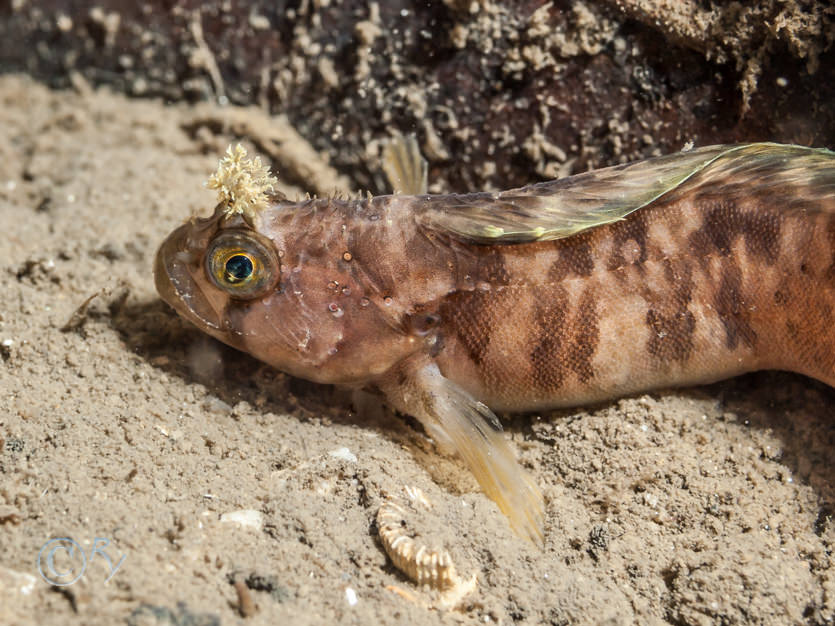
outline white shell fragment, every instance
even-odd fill
[[[223,523],[236,523],[244,527],[252,528],[255,530],[261,530],[263,526],[264,522],[262,513],[258,511],[249,509],[245,509],[222,514],[219,520]]]
[[[336,449],[329,452],[328,454],[332,457],[344,460],[353,463],[357,463],[357,457],[346,447],[341,447]]]
[[[387,554],[395,566],[414,582],[444,592],[445,598],[443,604],[452,606],[475,588],[476,576],[464,581],[458,574],[448,550],[439,550],[418,542],[407,533],[404,522],[408,517],[407,510],[389,497],[379,509],[377,515],[377,523],[382,544]],[[407,486],[405,490],[411,504],[431,508],[431,504],[420,489]]]
[[[347,603],[351,606],[355,606],[358,602],[358,598],[356,592],[350,587],[345,587],[345,595]]]
[[[18,571],[2,567],[0,570],[0,591],[5,590],[23,595],[27,595],[31,594],[35,587],[37,580],[34,576],[28,573]]]

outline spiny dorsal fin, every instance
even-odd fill
[[[414,135],[404,136],[398,133],[386,145],[383,152],[382,167],[395,194],[420,195],[427,193],[427,162],[421,154],[418,144]]]
[[[693,180],[694,185],[748,182],[755,188],[765,187],[777,194],[795,193],[801,184],[807,197],[829,196],[835,201],[835,153],[827,150],[769,143],[711,146],[623,165],[601,169],[559,180],[541,183],[503,192],[436,196],[423,199],[417,210],[417,219],[423,226],[453,234],[467,241],[492,244],[519,243],[564,238],[589,229],[619,220]]]

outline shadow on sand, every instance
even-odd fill
[[[110,324],[119,333],[130,350],[154,366],[189,383],[198,383],[231,408],[242,400],[265,412],[293,415],[302,422],[324,416],[333,423],[371,428],[407,447],[423,466],[429,468],[436,454],[417,421],[407,416],[399,419],[373,399],[358,411],[352,409],[352,393],[332,386],[317,384],[291,377],[209,337],[181,319],[161,300],[111,306]],[[822,500],[817,531],[822,533],[830,516],[835,514],[835,419],[835,389],[802,376],[783,372],[760,372],[681,392],[717,398],[721,412],[735,414],[738,420],[751,427],[771,430],[783,443],[782,451],[775,460],[787,467],[796,479],[813,486]],[[506,429],[536,440],[529,415],[512,415],[503,419]],[[570,408],[547,413],[546,418],[556,420],[570,418],[574,413]],[[454,486],[449,477],[430,470],[435,481]],[[447,473],[451,468],[448,463],[441,463]]]

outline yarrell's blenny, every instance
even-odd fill
[[[222,199],[211,218],[193,220],[175,230],[160,247],[155,264],[156,285],[164,300],[205,332],[292,375],[314,381],[379,389],[394,408],[417,418],[441,447],[457,452],[520,535],[542,541],[544,506],[540,491],[516,460],[493,411],[527,411],[595,402],[654,388],[704,383],[759,369],[789,369],[835,385],[835,152],[771,143],[706,147],[498,193],[426,195],[426,167],[412,140],[392,145],[384,166],[399,194],[369,198],[288,200],[273,192],[274,180],[260,163],[232,149],[211,181]]]

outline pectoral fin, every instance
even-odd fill
[[[532,478],[519,465],[511,448],[502,434],[500,423],[491,410],[441,374],[436,365],[429,363],[417,367],[405,368],[380,385],[393,407],[419,419],[430,434],[454,449],[471,471],[488,497],[495,501],[504,514],[508,517],[515,532],[538,545],[543,542],[544,501],[541,493]]]

